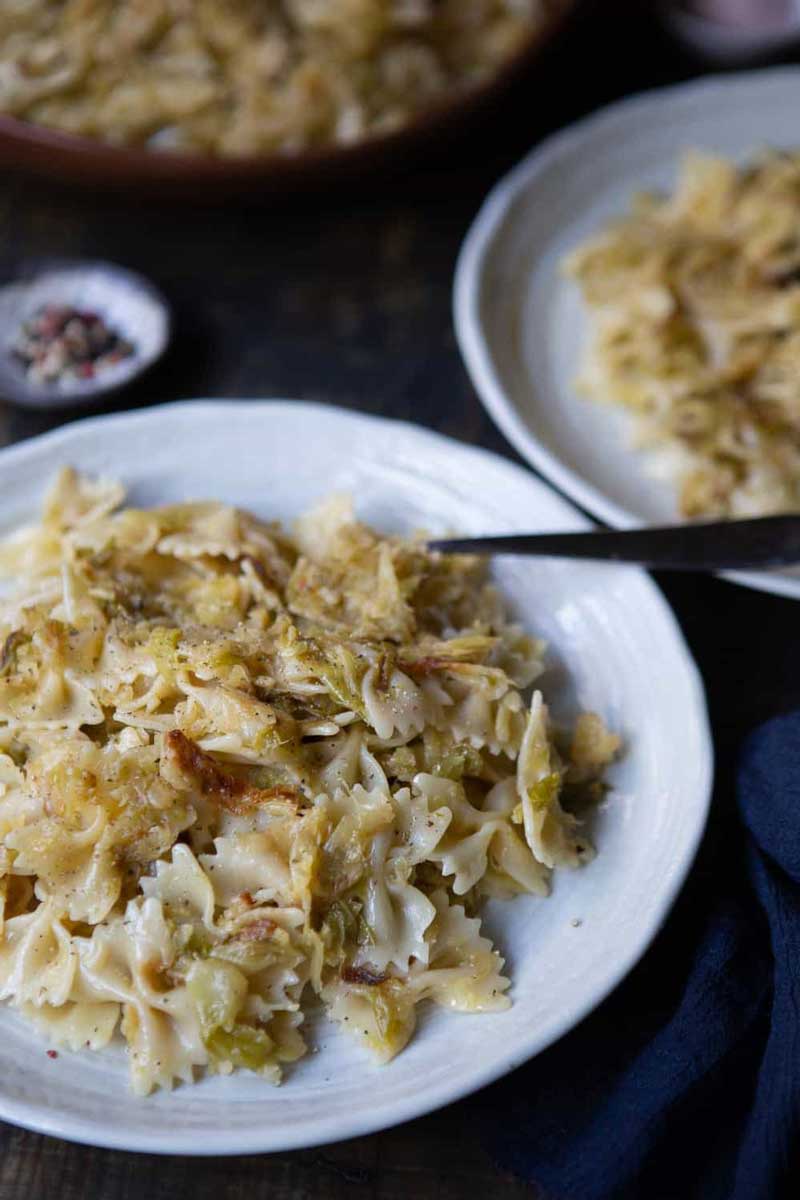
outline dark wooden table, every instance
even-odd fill
[[[450,315],[451,276],[458,247],[483,195],[497,177],[544,133],[618,95],[696,74],[700,69],[668,44],[635,1],[624,18],[618,6],[591,15],[551,57],[540,77],[530,79],[483,129],[393,180],[318,195],[214,207],[155,204],[133,198],[93,195],[10,178],[0,181],[0,278],[9,277],[32,255],[103,256],[144,271],[162,287],[176,307],[175,346],[154,374],[118,402],[123,408],[194,396],[311,398],[414,421],[515,457],[474,396],[455,347]],[[58,1196],[63,1200],[283,1198],[392,1200],[412,1193],[420,1199],[465,1200],[487,1189],[504,1200],[530,1196],[530,1188],[499,1172],[482,1149],[466,1102],[397,1129],[319,1150],[233,1160],[163,1159],[88,1149],[0,1125],[0,1200]],[[714,723],[719,770],[718,803],[728,803],[731,765],[744,730],[800,697],[795,629],[800,610],[792,603],[707,578],[661,578],[705,676]],[[84,413],[31,414],[0,405],[0,446],[33,435]]]

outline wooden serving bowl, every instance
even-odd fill
[[[98,187],[168,195],[200,201],[244,193],[292,192],[362,175],[388,172],[447,138],[472,117],[491,107],[513,83],[526,74],[576,13],[583,0],[544,0],[545,19],[518,51],[489,80],[451,100],[444,100],[392,133],[371,136],[350,145],[331,145],[294,153],[230,157],[168,152],[115,146],[99,140],[64,133],[0,114],[0,169],[19,170],[60,181]]]

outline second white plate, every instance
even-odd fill
[[[464,243],[456,270],[454,306],[457,337],[474,385],[491,416],[522,455],[582,507],[614,527],[671,523],[677,519],[674,488],[648,474],[643,456],[629,447],[625,414],[579,396],[573,384],[588,330],[577,286],[560,273],[562,257],[611,218],[626,211],[633,192],[672,186],[682,153],[689,148],[718,152],[742,162],[766,146],[798,146],[796,114],[800,105],[800,68],[789,67],[711,78],[647,93],[619,102],[547,140],[496,186],[485,202]],[[800,571],[734,573],[728,577],[755,588],[800,598]]]

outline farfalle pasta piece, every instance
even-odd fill
[[[540,692],[536,692],[532,700],[528,721],[517,761],[517,785],[525,837],[535,857],[547,867],[565,866],[574,867],[585,861],[593,852],[591,844],[578,833],[579,822],[573,815],[562,808],[559,798],[562,784],[561,768],[554,758],[548,731],[548,714]]]
[[[6,728],[47,728],[70,727],[76,730],[86,725],[99,725],[103,719],[103,713],[90,684],[70,663],[70,628],[62,622],[51,619],[29,633],[25,629],[12,631],[5,640],[5,666],[0,679],[0,720]]]
[[[59,472],[44,500],[42,516],[42,525],[59,531],[70,530],[108,515],[120,506],[125,498],[125,489],[118,481],[105,478],[92,478],[69,467],[64,467]]]
[[[437,804],[445,807],[451,818],[442,839],[430,850],[429,860],[438,864],[456,896],[463,896],[483,880],[488,870],[505,877],[507,887],[539,894],[547,893],[547,873],[516,833],[510,817],[518,799],[515,790],[510,804],[508,784],[498,784],[487,794],[483,809],[479,809],[470,803],[461,783],[445,778],[421,773],[414,778],[414,789],[426,796],[429,805]]]
[[[416,1011],[417,995],[399,979],[374,977],[368,973],[353,972],[347,980],[339,979],[327,985],[322,993],[330,1018],[339,1024],[342,1029],[362,1043],[377,1063],[386,1063],[404,1048],[413,1034],[416,1024]]]
[[[436,912],[431,931],[431,947],[427,969],[415,966],[411,973],[410,985],[417,996],[431,999],[439,1005],[464,1012],[500,1011],[511,1006],[506,994],[511,982],[501,973],[505,962],[493,947],[491,941],[482,935],[480,919],[466,917],[463,906],[450,904],[444,890],[438,890],[430,896]]]
[[[370,870],[364,888],[363,917],[369,930],[369,943],[359,949],[354,962],[383,970],[391,964],[401,972],[407,971],[410,959],[428,959],[424,934],[436,914],[428,897],[410,882],[411,872],[409,863],[391,854],[393,832],[388,830],[373,838],[370,850]]]
[[[210,933],[215,927],[215,911],[217,904],[214,887],[210,878],[188,846],[177,843],[172,848],[170,859],[157,861],[153,875],[143,877],[141,881],[142,892],[145,897],[159,900],[168,917],[177,923],[200,924]]]
[[[5,922],[2,941],[0,945],[0,999],[9,999],[18,1006],[28,1004],[38,1007],[46,1004],[58,1008],[69,999],[78,965],[78,953],[60,910],[51,900],[39,905],[34,911],[11,918]]]
[[[203,868],[211,882],[216,903],[225,907],[245,892],[259,899],[284,904],[291,903],[294,898],[289,855],[272,830],[239,833],[215,839],[214,853],[199,856]]]
[[[120,1019],[121,1011],[118,1003],[67,1002],[58,1006],[23,1003],[20,1007],[22,1014],[51,1044],[62,1046],[74,1052],[88,1049],[97,1051],[107,1046],[112,1039]]]
[[[157,1086],[171,1088],[175,1079],[191,1082],[194,1067],[206,1065],[207,1057],[199,1032],[198,1019],[182,985],[171,987],[168,973],[176,959],[176,948],[172,932],[159,901],[154,898],[130,901],[123,916],[95,927],[91,938],[80,945],[80,972],[82,988],[96,1002],[119,1003],[122,1011],[121,1031],[128,1045],[132,1087],[144,1095]]]
[[[110,913],[121,893],[122,873],[117,862],[116,839],[105,812],[100,806],[96,806],[90,823],[84,828],[66,830],[60,820],[44,817],[6,835],[6,845],[14,854],[12,872],[36,877],[35,894],[39,900],[52,900],[71,920],[98,924]]]
[[[426,715],[424,699],[419,689],[407,675],[395,668],[382,684],[379,669],[371,665],[363,677],[361,693],[366,721],[380,738],[389,739],[398,734],[406,739],[421,733],[426,723]]]

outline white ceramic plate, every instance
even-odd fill
[[[171,1153],[218,1154],[282,1150],[346,1138],[404,1121],[463,1096],[524,1062],[571,1028],[609,992],[639,958],[658,929],[691,864],[706,818],[712,770],[710,738],[701,683],[671,612],[650,578],[635,568],[516,559],[497,563],[497,576],[525,623],[549,639],[552,649],[544,688],[561,712],[594,707],[625,737],[628,752],[613,771],[613,789],[592,830],[600,853],[587,868],[558,877],[552,897],[493,904],[486,921],[508,961],[515,1005],[505,1014],[470,1016],[431,1010],[408,1048],[388,1066],[377,1067],[343,1034],[318,1021],[312,1054],[291,1069],[279,1090],[248,1074],[203,1079],[197,1086],[135,1099],[128,1090],[123,1048],[47,1058],[45,1043],[12,1011],[0,1008],[0,1118],[58,1136],[110,1147]],[[50,474],[62,463],[123,478],[137,504],[215,496],[287,520],[332,490],[350,490],[363,517],[386,529],[428,528],[435,533],[580,528],[586,521],[528,472],[486,453],[412,426],[302,403],[199,402],[80,422],[0,453],[0,510],[4,529],[34,516]]]
[[[795,147],[800,144],[796,116],[800,103],[800,68],[790,67],[711,78],[647,93],[615,104],[546,141],[496,186],[485,202],[464,243],[456,271],[454,305],[457,337],[472,380],[489,413],[522,455],[580,505],[614,527],[668,523],[677,520],[674,488],[648,474],[644,457],[628,446],[626,414],[577,395],[573,384],[588,330],[578,286],[562,276],[559,266],[563,256],[612,217],[627,210],[632,192],[672,187],[682,152],[691,147],[745,160],[766,146]],[[749,586],[800,598],[800,572],[762,572],[733,573],[729,577]]]

